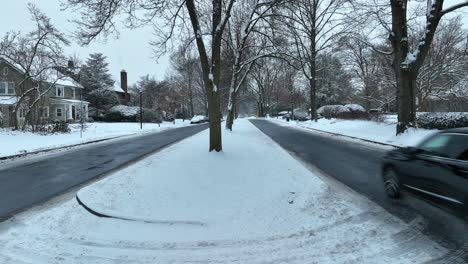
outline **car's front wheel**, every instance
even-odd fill
[[[386,193],[390,198],[395,199],[399,198],[401,194],[401,188],[399,180],[397,175],[394,170],[390,169],[386,169],[383,176],[384,184],[384,185]]]

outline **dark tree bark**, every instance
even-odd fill
[[[232,131],[232,127],[234,122],[234,120],[236,117],[236,101],[237,93],[235,92],[234,91],[231,95],[231,105],[229,111],[228,109],[228,113],[226,121],[226,128]]]
[[[211,63],[207,53],[203,39],[200,32],[201,32],[198,16],[194,0],[187,0],[185,3],[189,14],[193,30],[196,38],[196,42],[200,57],[205,88],[208,99],[208,109],[210,121],[210,140],[209,151],[222,151],[221,120],[220,97],[219,89],[221,68],[221,49],[222,33],[226,22],[229,17],[234,1],[229,2],[224,20],[222,22],[222,0],[212,0],[213,13],[212,16],[212,30],[211,53]]]
[[[310,76],[309,80],[310,90],[310,105],[311,119],[317,121],[317,111],[316,113],[317,108],[316,104],[317,100],[316,98],[317,84],[316,80],[317,70],[316,66],[317,50],[316,43],[317,45],[316,22],[316,11],[317,5],[315,0],[313,3],[313,7],[311,11],[311,17],[310,22],[311,20],[310,37]]]
[[[389,37],[393,48],[393,66],[395,73],[398,90],[397,94],[398,108],[398,122],[396,132],[398,134],[404,133],[409,127],[416,127],[416,105],[417,77],[431,46],[437,27],[443,15],[468,5],[468,1],[458,4],[444,10],[443,7],[444,0],[433,0],[432,4],[426,18],[426,22],[425,33],[420,40],[417,49],[412,53],[409,48],[408,37],[407,0],[391,0],[392,20],[392,31]]]
[[[212,30],[210,55],[208,55],[202,35],[202,29],[199,22],[199,14],[196,6],[204,3],[200,1],[190,0],[177,1],[157,0],[127,1],[123,0],[67,0],[66,8],[82,7],[85,11],[81,12],[81,21],[76,21],[79,27],[77,34],[83,44],[88,44],[100,35],[106,36],[117,31],[114,21],[119,15],[126,14],[131,27],[151,25],[156,29],[155,33],[159,36],[165,28],[160,28],[154,20],[157,17],[164,17],[171,27],[160,39],[152,44],[158,47],[157,55],[163,53],[167,50],[167,43],[173,37],[176,26],[176,21],[183,18],[181,11],[185,5],[188,12],[193,30],[201,64],[203,79],[208,105],[208,111],[210,119],[210,141],[209,150],[222,151],[221,126],[220,95],[219,89],[221,66],[221,41],[223,32],[232,10],[235,0],[211,0],[212,10]],[[223,9],[223,2],[227,3]],[[145,15],[140,15],[142,11]]]

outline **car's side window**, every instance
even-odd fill
[[[426,153],[440,156],[444,156],[447,157],[449,153],[446,153],[447,146],[450,140],[451,136],[448,134],[439,134],[435,136],[422,143],[419,147],[422,150]]]
[[[450,158],[462,160],[468,160],[468,135],[459,133],[461,134],[451,134],[451,138],[448,144],[446,152]]]

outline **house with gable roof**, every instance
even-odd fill
[[[20,124],[24,122],[28,108],[28,104],[24,103],[19,107],[19,111],[15,113],[14,110],[22,94],[33,87],[33,85],[43,85],[51,88],[42,98],[33,111],[34,115],[43,122],[60,121],[74,122],[81,119],[80,113],[86,120],[88,117],[88,109],[89,103],[81,99],[83,87],[78,83],[68,76],[64,75],[58,71],[53,71],[45,80],[38,83],[33,80],[28,80],[24,82],[24,71],[19,67],[5,58],[0,57],[0,127],[9,127],[14,126],[15,120],[15,115]]]

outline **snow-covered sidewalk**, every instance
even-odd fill
[[[37,209],[24,213],[9,221],[0,224],[0,263],[293,263],[421,263],[441,256],[448,251],[413,228],[421,223],[404,223],[367,199],[338,184],[313,174],[300,163],[244,119],[237,121],[233,132],[223,131],[223,153],[207,153],[208,131],[201,132],[79,191],[78,195],[83,204],[99,213],[127,219],[101,218],[89,213],[72,198],[50,208]]]
[[[343,135],[381,143],[399,146],[413,146],[415,145],[428,136],[436,132],[438,130],[418,129],[410,129],[402,135],[396,136],[396,124],[395,120],[388,120],[385,122],[380,123],[371,121],[359,120],[327,119],[323,118],[316,121],[303,121],[305,122],[293,121],[287,122],[286,120],[279,118],[267,118],[267,120],[274,122],[283,126],[288,126],[300,128],[309,128]]]
[[[143,133],[150,133],[183,126],[190,124],[189,120],[176,120],[175,125],[171,122],[165,122],[160,125],[153,123],[144,123],[142,130],[139,123],[87,123],[81,138],[80,135],[81,126],[77,124],[70,125],[71,133],[60,133],[44,135],[28,132],[13,131],[9,128],[0,128],[0,157],[39,151],[52,148],[63,147],[109,138],[130,135],[139,135]]]

